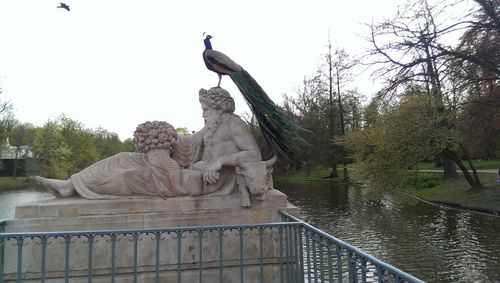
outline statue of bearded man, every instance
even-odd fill
[[[77,195],[90,199],[100,199],[130,197],[168,197],[210,195],[222,195],[231,193],[236,185],[236,175],[235,168],[243,163],[262,161],[261,154],[256,142],[247,125],[239,116],[234,114],[235,107],[234,100],[226,90],[218,87],[207,90],[203,89],[199,90],[199,100],[201,104],[205,126],[201,131],[189,136],[178,136],[174,134],[169,139],[169,148],[152,146],[148,147],[141,144],[142,149],[147,148],[146,152],[136,153],[121,153],[98,162],[73,175],[70,179],[66,180],[47,179],[42,177],[36,177],[37,181],[58,197],[68,197]],[[167,122],[157,122],[167,124],[171,127]],[[175,141],[171,140],[175,136]]]
[[[248,162],[261,161],[262,157],[259,148],[246,123],[237,115],[233,113],[235,109],[234,100],[227,91],[219,87],[215,87],[208,90],[202,89],[199,92],[199,100],[202,108],[205,125],[203,129],[193,135],[191,149],[192,147],[192,169],[201,171],[206,192],[217,192],[223,194],[227,193],[234,187],[235,177],[234,167],[242,163]]]

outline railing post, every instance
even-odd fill
[[[309,234],[310,234],[308,230],[305,230],[306,243],[307,261],[306,259],[307,263],[308,282],[312,282],[311,279],[311,258],[310,251]]]
[[[352,283],[357,283],[356,260],[353,256],[353,252],[352,251],[348,251],[348,264],[349,282]]]
[[[0,283],[4,283],[4,243],[5,241],[3,237],[1,237],[0,240]]]
[[[182,262],[181,253],[181,248],[183,231],[179,230],[176,231],[177,241],[177,282],[180,283],[181,283],[181,266]]]
[[[316,243],[316,239],[317,235],[312,235],[311,240],[312,238],[312,255],[313,261],[312,265],[314,270],[313,276],[314,280],[314,282],[318,282],[318,276],[317,271],[318,269],[317,264],[317,260]]]
[[[159,274],[160,256],[160,244],[161,232],[157,231],[154,235],[155,235],[155,249],[156,247],[155,256],[155,282],[158,283],[160,282],[159,278]]]
[[[332,256],[333,250],[332,252],[333,243],[330,241],[328,241],[327,244],[328,262],[328,274],[329,274],[328,278],[329,278],[328,282],[333,282],[333,277],[334,279],[332,267],[333,265],[333,261]]]
[[[88,269],[87,273],[88,277],[88,283],[92,283],[92,279],[93,263],[93,249],[94,235],[92,234],[87,234],[88,250]]]
[[[264,278],[263,261],[263,243],[264,227],[259,227],[258,233],[259,237],[259,264],[260,282],[264,282]]]
[[[244,251],[243,253],[244,248],[243,244],[244,230],[246,228],[241,228],[237,231],[239,231],[239,239],[240,257],[240,282],[243,283],[244,281]]]
[[[282,226],[278,226],[279,236],[279,243],[280,269],[280,282],[284,282],[283,265],[283,228]]]
[[[41,259],[40,257],[41,263],[41,269],[40,267],[41,277],[40,282],[43,283],[45,282],[45,278],[46,256],[46,251],[47,237],[43,236],[41,238],[40,236],[41,254]]]
[[[132,234],[133,242],[133,252],[134,256],[133,263],[133,282],[136,283],[137,283],[137,267],[138,261],[137,263],[138,251],[138,247],[139,233],[134,233]]]
[[[321,278],[320,282],[324,282],[325,278],[324,271],[324,257],[323,259],[324,251],[324,238],[320,236],[319,237],[319,250],[320,268],[320,278]]]
[[[305,275],[304,268],[305,262],[304,264],[303,245],[303,237],[302,232],[303,234],[303,229],[302,225],[298,225],[299,233],[298,231],[299,237],[299,243],[298,248],[299,246],[300,271],[299,279],[301,279],[297,282],[304,282],[305,280]]]
[[[285,249],[286,267],[286,273],[287,281],[285,282],[291,282],[291,275],[290,264],[291,266],[290,259],[290,253],[289,249],[290,243],[290,239],[289,235],[290,227],[288,226],[283,228],[285,228]]]
[[[200,229],[198,230],[199,242],[199,282],[202,283],[203,281],[203,259],[203,235],[204,231]]]
[[[17,237],[16,238],[18,249],[17,248],[18,255],[17,260],[18,258],[17,267],[17,274],[16,281],[17,283],[21,283],[23,281],[21,280],[22,274],[22,253],[23,241],[23,237],[21,236]]]
[[[69,261],[70,249],[71,235],[64,235],[65,252],[64,263],[64,277],[65,283],[69,283]]]
[[[339,245],[335,245],[337,246],[336,250],[337,262],[337,272],[338,282],[341,283],[342,283],[343,279],[342,268],[342,247]]]
[[[2,237],[0,237],[0,283],[4,283],[4,254],[5,248],[4,250],[5,239]],[[5,221],[0,221],[0,233],[1,233],[5,232]]]
[[[219,250],[219,281],[222,283],[224,279],[223,278],[223,243],[224,229],[218,229]]]
[[[113,232],[110,236],[111,246],[111,283],[113,283],[115,282],[115,278],[116,252],[116,239],[117,235],[114,233]]]

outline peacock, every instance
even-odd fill
[[[217,87],[220,87],[221,80],[223,74],[229,76],[241,92],[257,120],[264,137],[275,153],[277,152],[289,161],[293,163],[298,163],[297,154],[299,150],[297,145],[301,143],[307,143],[299,136],[299,131],[304,130],[295,124],[292,119],[285,114],[282,109],[273,102],[266,93],[250,74],[234,61],[223,53],[212,49],[211,41],[212,35],[207,35],[204,40],[205,48],[203,53],[203,57],[206,67],[210,70],[218,74],[219,78]]]

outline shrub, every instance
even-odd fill
[[[406,187],[412,187],[417,189],[426,188],[430,188],[435,186],[439,184],[440,180],[439,178],[434,175],[430,174],[419,174],[410,176],[404,181],[403,186]]]

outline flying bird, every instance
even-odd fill
[[[70,7],[66,4],[62,2],[61,1],[59,6],[56,7],[58,8],[62,8],[68,10],[66,11],[70,11]]]
[[[274,152],[278,152],[291,162],[295,163],[299,162],[296,155],[298,151],[297,143],[308,144],[300,136],[298,131],[303,129],[294,123],[292,119],[285,114],[282,109],[273,102],[262,88],[249,73],[233,60],[223,53],[212,49],[211,41],[212,35],[207,35],[204,40],[205,49],[203,52],[203,58],[206,66],[209,70],[218,74],[219,78],[217,87],[220,87],[221,80],[223,74],[229,76],[241,92],[258,122],[261,130],[266,140]]]

